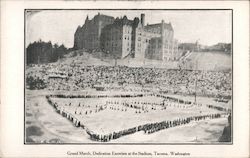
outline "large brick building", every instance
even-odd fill
[[[178,47],[178,42],[174,38],[174,31],[172,27],[171,23],[166,23],[163,21],[157,24],[145,25],[145,14],[141,14],[140,20],[137,16],[133,20],[129,20],[125,15],[123,18],[117,18],[115,19],[112,17],[98,14],[91,20],[86,19],[83,26],[78,28],[75,34],[75,48],[80,49],[84,48],[89,50],[98,49],[110,54],[113,58],[124,58],[130,56],[139,60],[142,60],[146,58],[150,59],[163,60],[175,60],[179,58]]]
[[[103,27],[109,24],[112,24],[114,20],[114,18],[110,16],[102,15],[99,12],[98,15],[94,16],[94,18],[90,20],[89,20],[87,15],[85,22],[83,26],[78,26],[78,27],[74,35],[74,48],[77,49],[86,49],[91,51],[92,50],[99,49],[100,47],[100,37]]]

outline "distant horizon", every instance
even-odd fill
[[[26,13],[26,49],[30,43],[41,40],[47,42],[51,41],[52,45],[53,44],[63,45],[68,48],[73,48],[74,42],[74,34],[78,26],[84,25],[85,20],[88,15],[90,20],[99,13],[103,15],[113,16],[114,18],[118,17],[122,17],[125,15],[132,20],[136,17],[140,18],[140,14],[143,13],[145,14],[145,25],[149,24],[160,23],[162,19],[167,23],[171,23],[173,27],[174,31],[174,36],[178,41],[178,43],[194,43],[197,41],[204,46],[210,46],[215,45],[219,43],[232,43],[232,37],[231,10],[194,10],[196,11],[188,10],[177,10],[179,11],[169,10],[164,11],[160,10],[155,10],[151,11],[147,10],[122,10],[124,11],[116,10],[49,10],[45,10],[41,11],[37,10],[32,10]]]

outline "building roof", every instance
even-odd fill
[[[105,29],[108,29],[114,27],[119,27],[125,25],[129,25],[133,27],[136,27],[140,21],[139,18],[135,17],[137,18],[134,18],[134,20],[130,20],[126,18],[128,17],[124,16],[123,18],[119,18],[117,17],[112,24],[107,25],[106,24]]]
[[[96,14],[92,20],[95,18],[99,17],[100,18],[105,18],[114,19],[114,17],[102,14],[98,13],[97,16]]]
[[[124,16],[123,18],[116,18],[113,24],[118,25],[126,25],[137,26],[139,22],[139,18],[134,18],[134,20],[130,20],[126,17],[128,16]]]
[[[171,24],[172,23],[158,23],[154,24],[146,25],[145,28],[146,29],[158,28],[162,26],[162,24],[163,24],[165,30],[166,29],[173,31],[173,28]]]

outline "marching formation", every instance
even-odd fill
[[[79,118],[79,116],[88,115],[100,112],[106,110],[111,110],[127,112],[128,111],[134,110],[136,114],[142,113],[146,113],[151,111],[160,110],[165,110],[172,107],[175,108],[191,108],[194,106],[204,106],[200,104],[195,104],[191,102],[178,99],[158,94],[147,94],[147,96],[156,96],[162,98],[161,100],[156,100],[152,102],[142,101],[130,101],[130,103],[128,98],[144,97],[140,94],[132,95],[115,95],[80,95],[76,96],[72,95],[48,95],[46,96],[48,103],[55,108],[58,113],[72,121],[76,127],[80,127],[86,130],[91,139],[95,141],[107,142],[113,139],[117,139],[121,137],[141,131],[144,131],[145,134],[150,134],[162,130],[188,124],[195,121],[199,121],[209,119],[214,119],[218,118],[225,117],[230,114],[230,111],[217,106],[207,105],[208,108],[212,108],[217,110],[221,112],[216,113],[206,114],[201,114],[187,117],[183,116],[172,120],[167,120],[159,122],[149,123],[126,129],[119,131],[115,131],[108,134],[100,134],[96,133],[88,128]],[[59,106],[59,104],[52,99],[55,98],[82,98],[107,98],[104,104],[98,104],[94,106],[82,103],[70,103],[63,106]],[[112,96],[118,99],[107,99]]]

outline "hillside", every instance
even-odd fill
[[[207,70],[231,70],[232,68],[232,59],[231,55],[226,54],[219,52],[193,52],[184,59],[184,64],[183,66],[188,69],[192,69]],[[197,68],[196,66],[197,63]]]
[[[218,52],[193,52],[181,58],[183,59],[179,62],[175,61],[164,62],[157,60],[152,60],[146,59],[143,61],[138,61],[135,59],[119,59],[116,61],[118,66],[119,65],[124,65],[132,67],[153,67],[166,68],[173,69],[178,68],[178,65],[185,69],[190,69],[209,70],[213,70],[217,71],[224,70],[231,70],[232,66],[232,59],[230,55]],[[106,58],[100,59],[102,55],[101,56],[102,52],[94,53],[88,53],[81,50],[77,50],[79,51],[74,51],[68,54],[63,58],[62,58],[56,62],[59,64],[64,64],[68,65],[71,64],[75,64],[80,66],[93,65],[98,65],[113,66],[115,65],[115,61],[114,59]]]
[[[79,50],[77,51],[73,51],[65,56],[65,57],[57,61],[58,64],[67,64],[65,65],[75,64],[80,66],[97,65],[101,65],[110,66],[114,64],[114,61],[110,60],[101,59],[96,57],[96,54],[91,54],[87,52],[81,51],[83,50]]]

